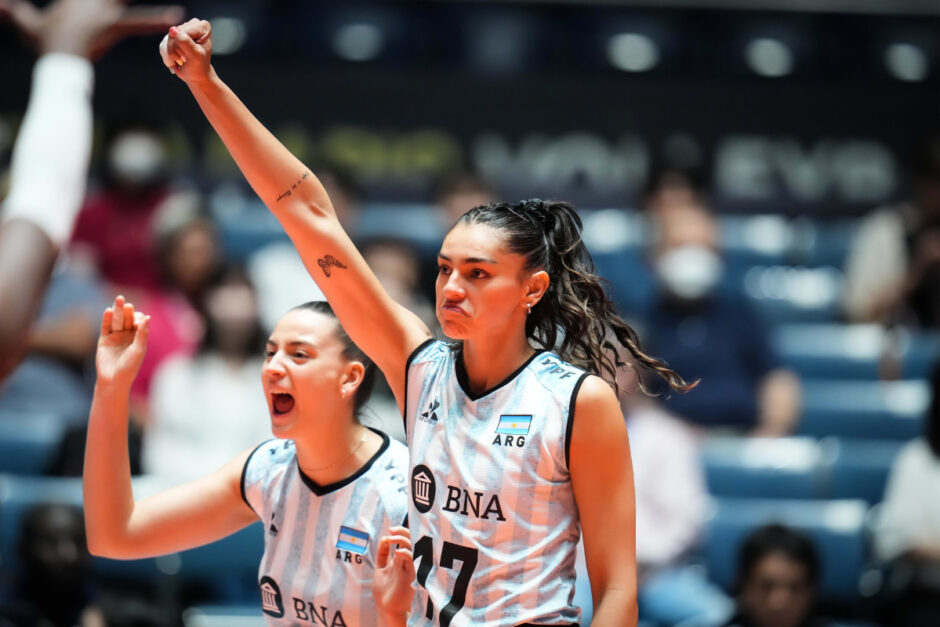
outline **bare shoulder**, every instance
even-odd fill
[[[593,442],[592,446],[599,445],[604,438],[619,438],[625,431],[625,423],[617,397],[610,385],[598,376],[590,375],[583,381],[576,398],[572,429],[572,446],[588,441]]]
[[[577,393],[575,411],[576,416],[583,412],[594,412],[599,411],[607,413],[611,410],[620,415],[619,402],[613,388],[604,380],[600,377],[595,375],[589,375],[584,380]]]

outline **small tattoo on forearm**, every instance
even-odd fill
[[[278,202],[283,198],[291,196],[292,190],[294,190],[306,179],[307,179],[310,173],[306,171],[297,181],[291,185],[290,189],[286,190],[276,198],[276,202]]]
[[[331,255],[327,255],[317,260],[318,264],[323,271],[327,278],[331,276],[331,265],[341,269],[345,269],[348,267]]]

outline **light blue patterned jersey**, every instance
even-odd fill
[[[378,620],[371,590],[378,540],[392,526],[401,525],[407,511],[407,449],[381,432],[383,441],[380,449],[357,473],[343,481],[320,487],[300,471],[293,440],[271,440],[259,446],[246,461],[242,481],[243,497],[264,524],[265,550],[259,570],[259,584],[264,615],[269,625],[336,625],[374,627]]]
[[[573,603],[575,576],[575,551],[581,531],[567,462],[575,395],[587,374],[548,352],[539,352],[501,384],[479,396],[469,395],[461,384],[457,352],[447,343],[432,340],[418,348],[408,361],[405,420],[410,461],[409,521],[419,584],[408,624],[424,626],[510,626],[528,622],[550,625],[578,623],[580,611]]]

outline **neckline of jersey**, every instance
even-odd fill
[[[348,477],[336,482],[322,486],[305,474],[299,465],[299,459],[295,456],[295,462],[299,473],[302,480],[313,493],[317,496],[323,496],[341,489],[356,480],[368,471],[374,463],[390,446],[390,439],[388,435],[371,427],[365,427],[382,437],[382,443],[376,453],[354,473]]]
[[[521,365],[503,380],[491,388],[476,395],[472,394],[469,389],[469,382],[462,354],[462,350],[457,351],[455,359],[455,372],[458,383],[464,394],[472,401],[476,401],[485,397],[503,387],[512,381],[538,357],[547,351],[544,349],[537,349],[535,353],[531,356]]]

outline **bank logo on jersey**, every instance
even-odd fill
[[[274,617],[279,618],[284,616],[284,609],[281,592],[276,581],[270,577],[266,576],[261,578],[259,585],[262,599],[262,608],[264,613]]]
[[[532,421],[532,415],[507,414],[500,416],[496,431],[497,434],[517,435],[527,435]]]
[[[425,513],[429,511],[434,502],[436,491],[436,484],[433,475],[428,467],[421,465],[416,465],[413,469],[411,478],[412,496],[413,502],[417,510],[421,513]]]
[[[369,542],[369,534],[350,527],[341,526],[339,536],[336,546],[339,549],[362,555],[365,552]]]
[[[434,399],[432,403],[429,404],[428,410],[420,414],[418,418],[419,420],[433,425],[438,422],[438,417],[436,410],[440,407],[440,403],[438,399]]]

